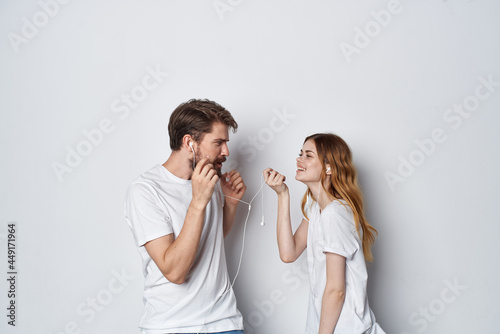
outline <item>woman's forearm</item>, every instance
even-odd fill
[[[337,289],[326,287],[323,295],[321,311],[320,324],[319,330],[318,334],[332,334],[334,331],[339,318],[344,303],[345,297],[345,290]]]
[[[295,243],[294,236],[292,231],[290,215],[290,197],[288,189],[278,194],[278,203],[277,226],[277,238],[280,257],[282,261],[287,263],[295,261],[297,257],[295,253],[296,248]]]

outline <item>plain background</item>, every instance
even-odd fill
[[[291,191],[295,227],[302,217],[298,206],[305,187],[294,180],[296,157],[307,134],[326,131],[342,136],[352,149],[364,193],[367,219],[380,231],[374,250],[375,262],[369,265],[369,299],[379,323],[389,333],[495,333],[499,326],[500,271],[498,236],[499,167],[500,49],[500,3],[496,1],[279,1],[76,1],[0,1],[0,88],[2,177],[0,223],[1,284],[2,333],[137,333],[142,306],[142,276],[139,256],[123,214],[123,200],[129,183],[153,165],[163,163],[169,155],[167,124],[171,111],[180,103],[194,97],[213,99],[229,109],[239,124],[238,132],[231,136],[229,166],[237,167],[249,187],[244,199],[249,202],[261,187],[261,171],[269,166],[285,174]],[[279,261],[275,239],[276,199],[270,188],[255,197],[248,220],[241,269],[234,288],[248,328],[259,334],[283,333],[300,334],[304,331],[308,291],[304,257],[290,266]],[[16,243],[16,327],[7,325],[7,224],[17,222]],[[241,249],[247,205],[241,204],[235,229],[225,242],[231,279],[235,276]],[[81,150],[82,158],[68,158],[70,150]],[[95,130],[100,126],[108,132],[100,136]],[[94,134],[92,145],[84,134]],[[157,82],[148,73],[156,71]],[[266,226],[259,225],[264,214]]]

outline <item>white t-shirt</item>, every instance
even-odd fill
[[[206,208],[204,225],[195,261],[184,283],[180,285],[169,282],[160,271],[145,249],[144,244],[151,240],[173,233],[175,238],[180,234],[192,196],[191,180],[179,179],[160,164],[143,174],[130,185],[125,203],[125,217],[132,231],[142,259],[144,278],[144,309],[139,327],[147,334],[181,333],[214,332],[244,329],[242,317],[236,306],[236,299],[228,277],[224,247],[223,226],[223,196],[218,186]]]
[[[310,279],[310,290],[309,303],[306,327],[306,334],[317,334],[319,329],[322,299],[326,283],[326,252],[338,254],[346,258],[345,279],[346,293],[343,307],[334,332],[336,334],[360,334],[364,333],[379,334],[385,333],[376,322],[375,317],[369,306],[366,292],[367,280],[367,271],[362,247],[362,243],[356,230],[352,211],[345,201],[334,200],[321,211],[317,202],[313,202],[308,213],[309,218],[307,242],[307,256]]]

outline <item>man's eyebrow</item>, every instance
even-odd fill
[[[228,139],[221,138],[217,138],[213,140],[213,142],[224,141],[224,142],[228,142],[230,140]]]

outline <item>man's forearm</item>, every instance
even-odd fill
[[[166,249],[164,256],[165,270],[164,275],[172,282],[178,284],[182,284],[189,272],[195,260],[204,224],[205,213],[205,209],[201,209],[190,205],[188,209],[184,223],[180,233],[171,245]]]
[[[232,229],[236,215],[238,204],[228,203],[226,200],[226,202],[223,209],[223,227],[224,237],[226,237]]]

